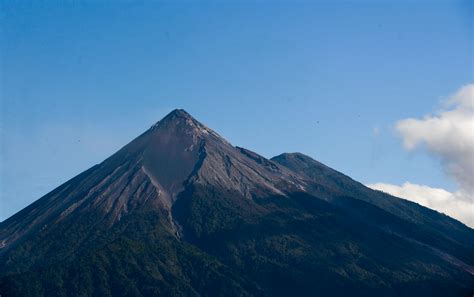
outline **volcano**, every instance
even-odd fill
[[[0,224],[0,296],[7,296],[355,296],[471,296],[474,292],[474,230],[447,216],[414,203],[371,189],[343,174],[301,153],[287,153],[267,159],[249,150],[234,146],[183,110],[174,110],[151,128],[104,161],[73,178]]]

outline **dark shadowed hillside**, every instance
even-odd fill
[[[197,121],[183,110],[175,110],[144,133],[106,160],[75,177],[0,224],[0,296],[313,296],[471,296],[474,292],[474,230],[449,217],[418,205],[368,188],[344,175],[302,154],[283,154],[269,160],[251,151],[233,146],[212,130]]]

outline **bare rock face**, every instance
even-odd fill
[[[97,165],[45,196],[2,224],[0,235],[3,252],[18,239],[31,232],[37,231],[59,222],[74,214],[83,215],[91,211],[99,211],[105,224],[111,225],[136,208],[157,208],[168,212],[172,221],[170,211],[178,194],[190,183],[197,183],[239,193],[248,198],[260,195],[283,194],[296,188],[297,177],[288,170],[250,151],[234,147],[215,132],[197,121],[184,110],[174,110],[144,133],[102,163]]]
[[[354,296],[463,296],[474,290],[474,231],[453,219],[418,205],[368,188],[346,176],[302,154],[283,154],[269,160],[251,151],[235,146],[182,110],[174,110],[151,128],[104,161],[75,177],[0,224],[0,296],[329,296],[346,296],[348,291]]]

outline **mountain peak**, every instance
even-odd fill
[[[199,121],[183,109],[174,109],[161,120],[152,126],[153,133],[165,134],[170,133],[175,137],[181,137],[192,138],[195,145],[199,140],[206,139],[209,141],[215,141],[229,145],[230,145],[223,137]]]
[[[199,123],[198,121],[187,112],[183,109],[175,109],[170,112],[164,117],[153,125],[152,128],[155,128],[161,125],[163,125],[163,123],[168,123],[172,122],[176,123],[182,120],[190,122],[194,122]]]
[[[285,153],[269,160],[249,150],[233,146],[181,109],[177,109],[106,160],[75,177],[0,224],[0,295],[5,296],[37,296],[52,290],[62,297],[80,290],[83,294],[158,296],[178,295],[219,296],[306,296],[321,295],[344,296],[349,290],[358,296],[468,296],[474,286],[474,231],[446,216],[424,208],[419,205],[375,191],[301,153]],[[98,271],[105,276],[86,282]],[[198,271],[206,271],[203,278]]]
[[[190,114],[183,109],[174,109],[167,115],[163,118],[163,120],[169,118],[181,118],[194,119]]]

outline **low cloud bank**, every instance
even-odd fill
[[[448,215],[456,219],[473,228],[474,228],[474,203],[468,194],[462,191],[458,191],[453,193],[440,188],[434,188],[424,185],[420,185],[407,182],[400,186],[386,183],[377,183],[368,185],[370,188],[382,191],[390,194],[399,197],[415,202]]]

